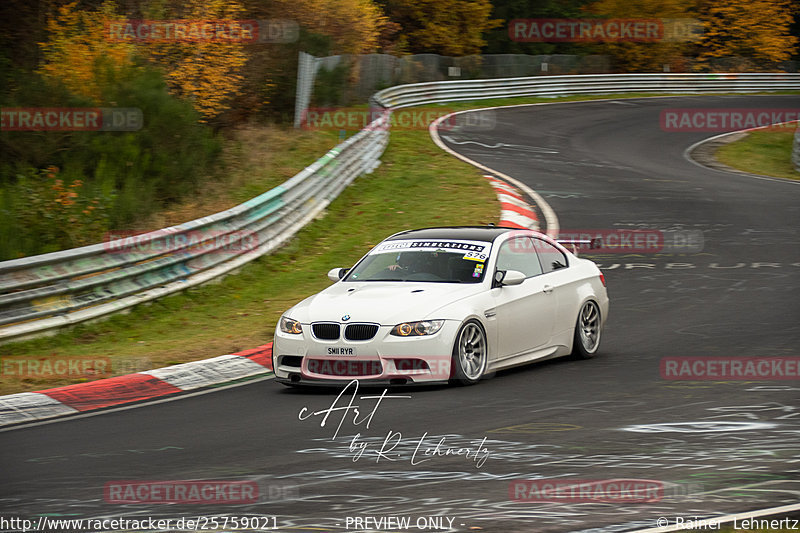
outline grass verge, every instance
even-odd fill
[[[198,192],[143,220],[130,229],[139,232],[152,231],[212,214],[232,207],[258,195],[284,182],[306,167],[339,142],[336,132],[299,130],[288,127],[249,124],[237,128],[226,135],[219,167],[213,169],[212,173],[202,177],[203,183]]]
[[[800,177],[800,173],[794,169],[791,159],[794,129],[787,129],[783,131],[757,131],[751,132],[742,139],[722,146],[716,151],[715,156],[717,160],[733,168],[753,174],[798,180]]]

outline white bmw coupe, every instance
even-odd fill
[[[448,382],[473,385],[490,372],[526,363],[572,354],[578,358],[590,358],[597,352],[609,305],[604,276],[593,262],[576,256],[563,245],[536,231],[491,226],[428,228],[397,233],[378,244],[351,269],[337,268],[327,274],[335,284],[295,305],[280,318],[274,335],[273,364],[276,381],[289,385],[344,384],[356,378],[363,384],[402,384]]]

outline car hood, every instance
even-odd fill
[[[349,322],[371,322],[383,325],[394,325],[401,322],[427,319],[450,318],[435,316],[436,311],[447,305],[485,290],[482,284],[419,283],[407,282],[338,282],[319,293],[302,301],[285,314],[290,317],[303,323],[322,321],[342,322],[345,315],[349,315]]]

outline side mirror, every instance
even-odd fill
[[[525,274],[519,271],[513,270],[509,270],[505,271],[497,271],[495,274],[495,282],[500,286],[511,286],[518,285],[524,282],[526,278]]]
[[[350,270],[347,268],[335,268],[330,270],[327,274],[328,279],[334,282],[341,280],[346,274]]]

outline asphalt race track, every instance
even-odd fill
[[[752,177],[703,168],[683,158],[686,147],[714,133],[664,131],[659,124],[660,111],[669,108],[799,108],[798,96],[693,96],[516,107],[496,110],[496,127],[490,131],[441,133],[448,146],[466,156],[521,181],[541,194],[557,213],[562,230],[648,229],[703,234],[702,246],[688,253],[619,253],[590,256],[604,269],[612,305],[599,356],[589,361],[558,360],[504,372],[473,387],[392,390],[378,403],[379,391],[358,391],[352,404],[361,406],[357,422],[352,412],[333,411],[323,428],[323,414],[300,418],[333,405],[337,391],[293,391],[268,380],[183,399],[0,433],[0,514],[7,516],[120,517],[276,516],[277,531],[402,531],[396,527],[360,527],[352,518],[402,516],[411,518],[411,531],[445,531],[452,518],[452,531],[627,531],[657,526],[658,517],[709,517],[800,502],[800,380],[747,381],[690,381],[661,379],[661,358],[705,356],[797,357],[800,340],[800,183]],[[105,504],[103,486],[113,480],[258,480],[261,501],[242,505]],[[645,479],[660,484],[658,496],[647,501],[510,501],[509,486],[512,479]],[[352,388],[336,405],[343,408],[353,396]]]

